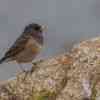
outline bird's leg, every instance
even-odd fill
[[[38,64],[42,62],[44,60],[40,60],[36,62],[31,63],[33,64],[33,65],[30,71],[31,75],[35,70],[37,67],[38,69]]]
[[[33,65],[30,70],[30,74],[32,74],[35,70],[37,67],[37,63],[32,63]]]
[[[26,79],[29,72],[30,71],[25,70],[22,65],[23,64],[19,64],[18,62],[18,64],[21,70],[21,72],[25,73],[24,78],[23,76],[23,81]]]

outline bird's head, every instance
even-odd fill
[[[32,23],[28,25],[27,25],[24,30],[24,33],[29,34],[41,44],[43,44],[43,33],[46,31],[47,27],[43,25],[40,25],[36,23]]]

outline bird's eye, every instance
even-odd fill
[[[40,31],[41,33],[41,26],[40,26],[36,24],[31,24],[25,27],[27,28],[24,29],[24,33],[25,32],[29,33],[35,31]]]
[[[35,26],[34,28],[37,32],[38,31],[41,29],[39,26]]]

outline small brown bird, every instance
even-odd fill
[[[34,23],[27,25],[24,30],[22,34],[21,35],[9,49],[5,54],[3,58],[1,59],[0,60],[0,64],[4,62],[12,61],[16,61],[18,64],[23,63],[27,63],[32,62],[32,61],[40,51],[42,46],[43,46],[43,39],[44,41],[43,36],[43,32],[44,30],[42,26],[38,24]]]

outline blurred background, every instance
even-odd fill
[[[2,57],[5,52],[12,44],[21,33],[26,25],[32,22],[36,22],[41,24],[45,24],[48,25],[48,33],[44,34],[45,36],[45,46],[39,57],[44,58],[50,56],[58,54],[56,53],[61,53],[68,50],[76,43],[82,40],[84,40],[88,38],[99,36],[100,28],[100,0],[0,0],[0,57]],[[0,80],[4,80],[14,76],[19,69],[17,64],[13,63],[8,63],[10,64],[5,63],[1,65],[0,66]]]

